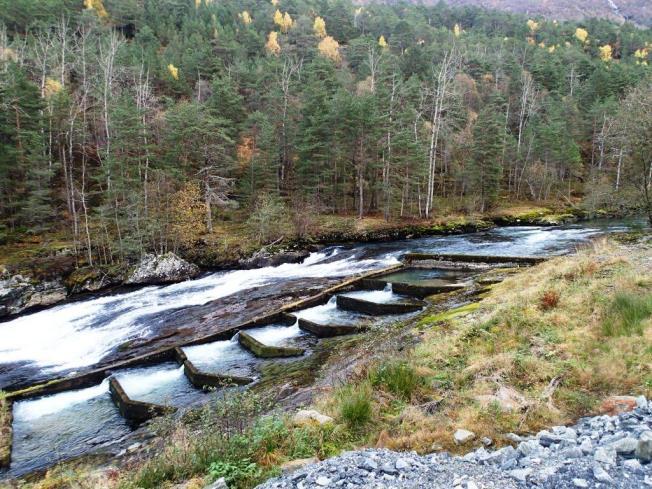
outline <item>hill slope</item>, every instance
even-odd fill
[[[450,6],[462,6],[469,5],[496,9],[511,12],[564,20],[577,20],[592,17],[606,18],[619,22],[630,21],[639,25],[648,27],[652,26],[652,3],[648,0],[445,0]],[[436,4],[441,0],[411,0],[415,3]],[[366,1],[361,3],[370,3]]]

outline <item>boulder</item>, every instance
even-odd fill
[[[200,272],[199,268],[195,265],[183,260],[173,253],[167,253],[162,255],[156,255],[148,254],[144,256],[125,282],[126,284],[141,285],[171,283],[187,280],[196,277]]]
[[[500,386],[494,394],[482,395],[477,396],[476,398],[482,407],[486,408],[492,405],[496,405],[503,411],[508,412],[519,411],[525,409],[529,403],[526,398],[513,388],[506,386]]]
[[[224,477],[217,479],[216,481],[209,485],[204,488],[206,489],[228,489],[228,486]]]
[[[644,431],[640,436],[635,452],[636,458],[645,463],[652,462],[652,431]]]
[[[300,410],[292,417],[293,424],[300,426],[300,425],[313,424],[322,425],[334,422],[334,420],[331,416],[324,415],[315,410]]]
[[[454,440],[457,445],[465,444],[465,443],[469,442],[474,439],[476,435],[472,432],[464,429],[458,429],[454,434]]]
[[[287,263],[300,263],[311,254],[309,252],[304,250],[300,251],[283,251],[275,253],[270,252],[263,249],[259,251],[249,258],[238,261],[243,268],[258,268],[276,266]]]
[[[68,294],[64,284],[57,280],[38,282],[33,281],[21,275],[16,275],[7,277],[5,273],[5,278],[0,281],[0,317],[4,317],[21,313],[29,309],[36,307],[43,307],[53,305],[66,299]]]

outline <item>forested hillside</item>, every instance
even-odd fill
[[[497,9],[527,15],[539,15],[558,20],[580,20],[588,18],[607,18],[617,22],[629,21],[642,26],[652,26],[652,4],[646,0],[445,0],[451,6],[476,6]],[[433,5],[437,4],[442,0],[426,0],[422,3]],[[358,0],[359,4],[368,3],[364,0]]]
[[[583,198],[587,209],[649,207],[650,157],[652,145],[651,31],[594,19],[577,25],[471,8],[371,5],[361,7],[344,0],[143,0],[40,0],[0,0],[0,241],[11,242],[30,234],[65,233],[88,264],[115,263],[147,251],[165,251],[190,246],[206,234],[219,234],[224,221],[247,223],[261,241],[272,241],[284,226],[300,234],[311,216],[323,214],[375,215],[387,218],[430,218],[447,209],[487,211],[503,199],[569,202]]]

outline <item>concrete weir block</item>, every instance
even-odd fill
[[[11,455],[13,436],[13,429],[12,425],[13,421],[12,402],[8,399],[4,398],[0,400],[0,469],[9,468],[11,461]]]
[[[353,311],[375,316],[402,314],[418,311],[422,309],[422,305],[418,304],[404,303],[377,303],[351,297],[341,295],[337,297],[337,306],[344,310]]]
[[[109,387],[112,400],[119,410],[121,415],[130,422],[138,424],[158,416],[172,413],[176,411],[176,408],[167,406],[134,400],[130,399],[116,378],[111,378],[109,382]]]
[[[245,385],[253,382],[253,378],[228,375],[206,373],[202,372],[196,368],[192,362],[186,359],[183,364],[184,368],[184,373],[192,385],[197,388],[202,389],[225,387],[236,385]]]
[[[405,295],[413,297],[422,298],[433,295],[457,291],[465,288],[465,285],[455,285],[457,284],[430,286],[406,283],[392,283],[392,289],[394,293],[401,295]]]
[[[266,345],[262,343],[243,331],[239,331],[238,340],[241,346],[253,353],[256,357],[263,358],[278,358],[304,355],[305,350],[301,348],[272,346]]]
[[[319,338],[326,338],[360,333],[365,331],[369,328],[364,325],[324,325],[303,319],[299,319],[299,328],[313,334]]]
[[[490,264],[501,263],[512,263],[528,265],[534,265],[546,261],[545,257],[518,256],[475,255],[453,254],[439,254],[417,253],[405,253],[402,258],[405,262],[409,264],[416,261],[441,261],[475,263],[486,263]]]

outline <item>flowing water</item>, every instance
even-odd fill
[[[146,287],[135,291],[64,304],[0,324],[0,388],[9,385],[17,375],[29,380],[35,372],[42,376],[68,375],[92,367],[127,341],[136,338],[157,339],[157,326],[171,315],[190,315],[194,308],[234,294],[245,302],[249,291],[262,286],[279,292],[291,281],[302,280],[308,287],[317,283],[317,279],[343,277],[396,264],[403,253],[411,251],[497,255],[555,255],[569,252],[592,237],[603,233],[627,229],[626,225],[618,223],[588,223],[554,228],[528,227],[510,227],[463,235],[433,237],[383,243],[332,247],[313,254],[301,264],[288,264],[260,269],[213,273],[198,279],[167,286]],[[97,386],[16,403],[14,407],[14,442],[11,471],[5,475],[13,475],[44,467],[57,460],[68,458],[106,446],[131,432],[111,402],[106,381]],[[175,405],[186,405],[207,395],[191,387],[180,367],[171,362],[149,367],[127,369],[115,373],[130,397],[138,400]],[[255,376],[259,362],[233,340],[183,348],[189,359],[198,367],[209,372]],[[296,325],[272,325],[249,330],[250,334],[268,344],[289,345],[312,341]],[[326,304],[300,311],[295,315],[323,324],[351,324],[363,320],[362,315],[338,310],[333,300]],[[440,280],[449,283],[464,280],[464,274],[453,276],[444,271],[427,272],[407,270],[385,277],[392,281]],[[387,290],[351,292],[353,296],[377,302],[395,301],[397,297],[388,286]]]

